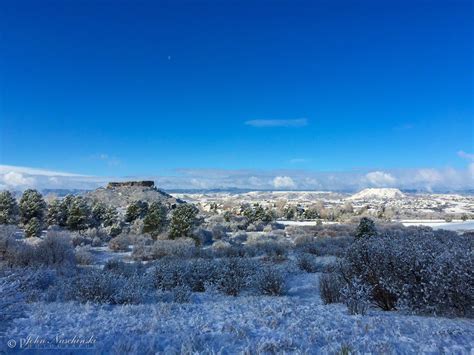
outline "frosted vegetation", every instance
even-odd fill
[[[275,210],[257,205],[244,205],[238,213],[205,212],[188,203],[169,205],[158,202],[134,201],[123,210],[81,196],[70,196],[47,203],[37,191],[27,190],[18,202],[9,192],[0,193],[0,351],[9,351],[7,340],[37,335],[51,339],[59,335],[94,337],[98,340],[91,351],[97,353],[205,353],[226,352],[268,353],[281,352],[333,353],[470,353],[474,339],[474,282],[473,235],[386,223],[363,217],[352,223],[334,225],[284,226],[275,221]]]

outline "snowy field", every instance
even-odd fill
[[[474,221],[455,221],[448,223],[443,220],[404,220],[400,222],[405,226],[426,226],[430,227],[434,229],[441,229],[453,231],[467,231],[474,230]]]
[[[143,354],[160,353],[172,354],[185,353],[287,353],[332,354],[351,352],[381,354],[472,354],[474,347],[474,321],[465,319],[451,319],[405,315],[395,312],[385,312],[373,309],[365,316],[350,316],[343,304],[322,305],[318,290],[318,274],[299,274],[290,279],[287,295],[283,297],[242,296],[230,297],[210,292],[194,295],[190,304],[165,303],[118,306],[69,303],[34,303],[29,305],[24,317],[14,320],[6,333],[9,340],[13,339],[19,344],[21,338],[37,337],[53,342],[55,338],[93,338],[95,342],[90,349],[77,350],[76,353],[109,353],[122,354],[131,352]],[[2,341],[4,351],[15,352],[5,347],[6,341]]]

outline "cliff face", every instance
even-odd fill
[[[156,185],[154,185],[154,181],[127,181],[125,182],[109,182],[107,186],[107,189],[119,188],[124,187],[145,187],[152,188]]]

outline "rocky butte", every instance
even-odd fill
[[[107,186],[107,189],[111,189],[125,187],[137,187],[154,188],[155,186],[154,181],[148,181],[144,180],[146,181],[135,181],[115,182],[109,182]]]

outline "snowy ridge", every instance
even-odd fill
[[[393,188],[367,188],[355,194],[348,198],[350,200],[373,199],[392,199],[403,198],[406,196],[399,189]]]

